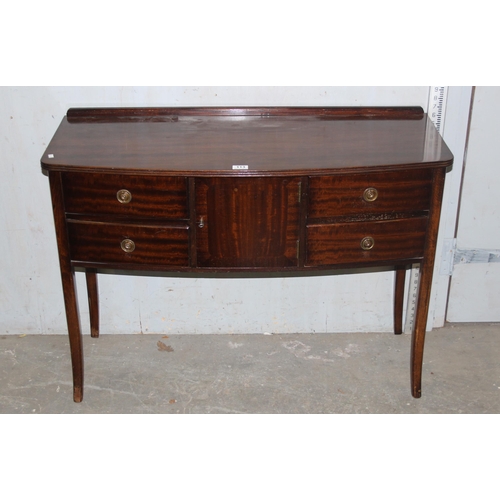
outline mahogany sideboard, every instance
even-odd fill
[[[75,270],[85,270],[90,310],[91,336],[99,336],[99,317],[97,275],[99,270],[176,273],[253,273],[305,275],[314,271],[390,267],[395,270],[394,313],[394,333],[402,333],[403,301],[406,271],[414,262],[421,266],[411,352],[411,395],[421,397],[421,378],[425,334],[445,174],[454,157],[421,107],[292,107],[208,108],[109,108],[69,109],[41,160],[42,169],[49,177],[72,361],[74,402],[83,398],[83,354],[79,314],[75,288]]]

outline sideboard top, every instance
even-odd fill
[[[105,108],[69,109],[41,159],[43,170],[87,171],[166,172],[181,175],[256,175],[296,173],[310,174],[366,168],[409,168],[452,165],[453,156],[432,123],[420,107],[269,107],[235,108],[207,108]]]

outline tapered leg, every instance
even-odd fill
[[[68,330],[72,364],[73,382],[73,398],[75,402],[81,402],[83,398],[83,350],[78,305],[76,286],[74,270],[71,264],[71,259],[66,224],[62,189],[61,172],[50,172],[49,177],[54,214],[54,218],[58,249],[62,284]]]
[[[432,268],[429,269],[429,265],[421,265],[417,305],[414,326],[412,334],[411,357],[411,384],[413,397],[417,398],[421,398],[421,383],[423,359],[425,337],[432,276]]]
[[[431,206],[429,218],[428,235],[426,245],[424,252],[424,258],[420,266],[420,275],[414,326],[412,334],[411,359],[411,385],[413,398],[421,398],[421,385],[424,345],[434,266],[437,239],[441,206],[441,202],[444,185],[445,168],[434,171],[434,177]]]
[[[394,334],[402,334],[403,330],[403,313],[404,291],[406,272],[406,267],[397,267],[396,270],[395,282],[394,301]]]
[[[94,269],[86,269],[86,276],[87,290],[89,306],[90,321],[91,333],[91,337],[95,338],[99,338],[99,312],[98,295],[97,274]]]
[[[62,272],[62,280],[67,320],[69,338],[72,364],[73,380],[73,398],[75,402],[81,402],[83,398],[83,382],[84,378],[83,371],[83,351],[81,331],[79,316],[78,303],[75,278],[73,269],[68,273]]]

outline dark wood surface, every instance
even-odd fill
[[[307,243],[306,266],[334,266],[338,264],[363,263],[367,264],[408,259],[417,259],[423,257],[426,232],[428,221],[427,217],[393,220],[385,221],[355,222],[340,224],[312,224],[307,226]],[[360,242],[367,237],[374,238],[373,248],[364,251]]]
[[[53,172],[49,177],[50,186],[53,208],[55,228],[57,240],[62,284],[69,338],[70,345],[73,379],[73,398],[75,402],[81,402],[83,398],[83,390],[84,364],[79,311],[76,286],[75,273],[74,269],[71,264],[71,259],[66,226],[63,191],[60,172]]]
[[[99,315],[98,292],[97,271],[94,269],[87,268],[85,273],[86,275],[86,280],[89,309],[91,335],[94,339],[99,337]]]
[[[204,114],[180,115],[177,121],[156,122],[142,121],[77,121],[71,124],[65,117],[42,158],[42,167],[48,170],[113,172],[117,170],[152,175],[164,172],[170,175],[202,175],[209,176],[222,173],[229,175],[273,175],[302,172],[310,174],[337,171],[350,173],[358,169],[365,172],[369,167],[381,169],[428,167],[438,164],[449,165],[452,155],[440,138],[433,124],[419,111],[408,118],[389,119],[390,114],[382,119],[336,119],[334,113],[328,121],[320,116],[299,113],[285,114],[245,114],[244,108],[240,114],[225,115],[218,112],[219,108],[208,108]],[[232,165],[248,165],[248,171],[233,171]],[[433,147],[437,142],[441,148]],[[359,113],[366,108],[359,108]]]
[[[416,398],[421,397],[421,381],[425,335],[428,316],[428,310],[430,297],[439,225],[443,192],[445,180],[445,173],[444,169],[434,169],[434,176],[429,218],[429,226],[427,230],[427,234],[423,258],[420,268],[419,288],[412,339],[411,366],[412,395]]]
[[[264,267],[269,268],[298,267],[298,255],[301,179],[296,177],[256,178],[251,179],[215,177],[198,179],[196,183],[196,217],[197,263],[199,267],[249,268]]]
[[[205,107],[123,108],[72,108],[67,111],[67,118],[69,122],[74,123],[104,121],[110,122],[123,121],[169,121],[176,120],[180,117],[193,116],[258,116],[262,117],[279,116],[299,116],[316,117],[328,119],[393,119],[422,119],[424,115],[422,107],[294,107],[255,107]]]
[[[382,266],[391,266],[396,270],[394,300],[394,333],[402,333],[405,272],[411,263],[420,263],[421,275],[411,354],[411,384],[413,397],[420,397],[424,341],[445,173],[454,158],[421,108],[301,108],[203,108],[71,109],[41,159],[42,169],[49,174],[72,358],[75,402],[83,398],[83,353],[74,275],[75,265],[86,270],[92,336],[99,336],[97,269],[180,272],[293,272],[298,275],[316,270]],[[233,165],[247,165],[249,170],[233,170]]]
[[[432,171],[428,169],[417,169],[387,173],[388,172],[342,176],[317,176],[311,177],[309,187],[309,219],[336,218],[347,215],[374,214],[428,210],[430,202]],[[374,201],[368,202],[363,199],[364,191],[369,188],[377,189],[378,196]]]
[[[101,264],[106,264],[118,267],[121,263],[182,267],[189,267],[189,229],[187,225],[180,226],[120,224],[96,222],[68,221],[68,232],[72,261]],[[133,251],[128,253],[121,248],[121,244],[125,239],[134,242],[135,247]]]
[[[393,311],[394,319],[394,334],[403,334],[403,320],[404,298],[404,290],[407,270],[405,266],[397,266],[395,276],[394,299],[394,307]]]
[[[71,172],[73,173],[63,173],[62,177],[65,200],[65,208],[67,213],[90,215],[90,214],[115,215],[122,217],[149,217],[169,219],[188,219],[187,194],[187,187],[186,180],[181,177],[164,177],[154,176],[86,174]],[[130,202],[120,203],[116,197],[119,190],[127,190],[131,196]]]

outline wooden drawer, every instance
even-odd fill
[[[333,218],[346,215],[417,211],[429,210],[431,194],[432,172],[429,168],[420,170],[362,174],[311,177],[309,181],[309,202],[308,219]]]
[[[306,266],[316,266],[357,263],[367,263],[379,261],[392,261],[402,259],[410,259],[423,257],[425,238],[428,220],[425,216],[420,218],[362,223],[326,224],[308,225],[307,230],[306,253]],[[373,241],[373,247],[369,249],[362,249],[362,240],[368,248]]]
[[[68,226],[71,260],[75,262],[118,264],[143,264],[165,266],[184,267],[189,265],[188,240],[189,242],[188,226],[167,226],[163,225],[153,226],[146,226],[76,221],[69,221]]]
[[[169,219],[188,219],[187,186],[186,179],[181,177],[144,176],[126,175],[74,173],[62,173],[65,208],[66,213],[80,214],[155,217]]]

